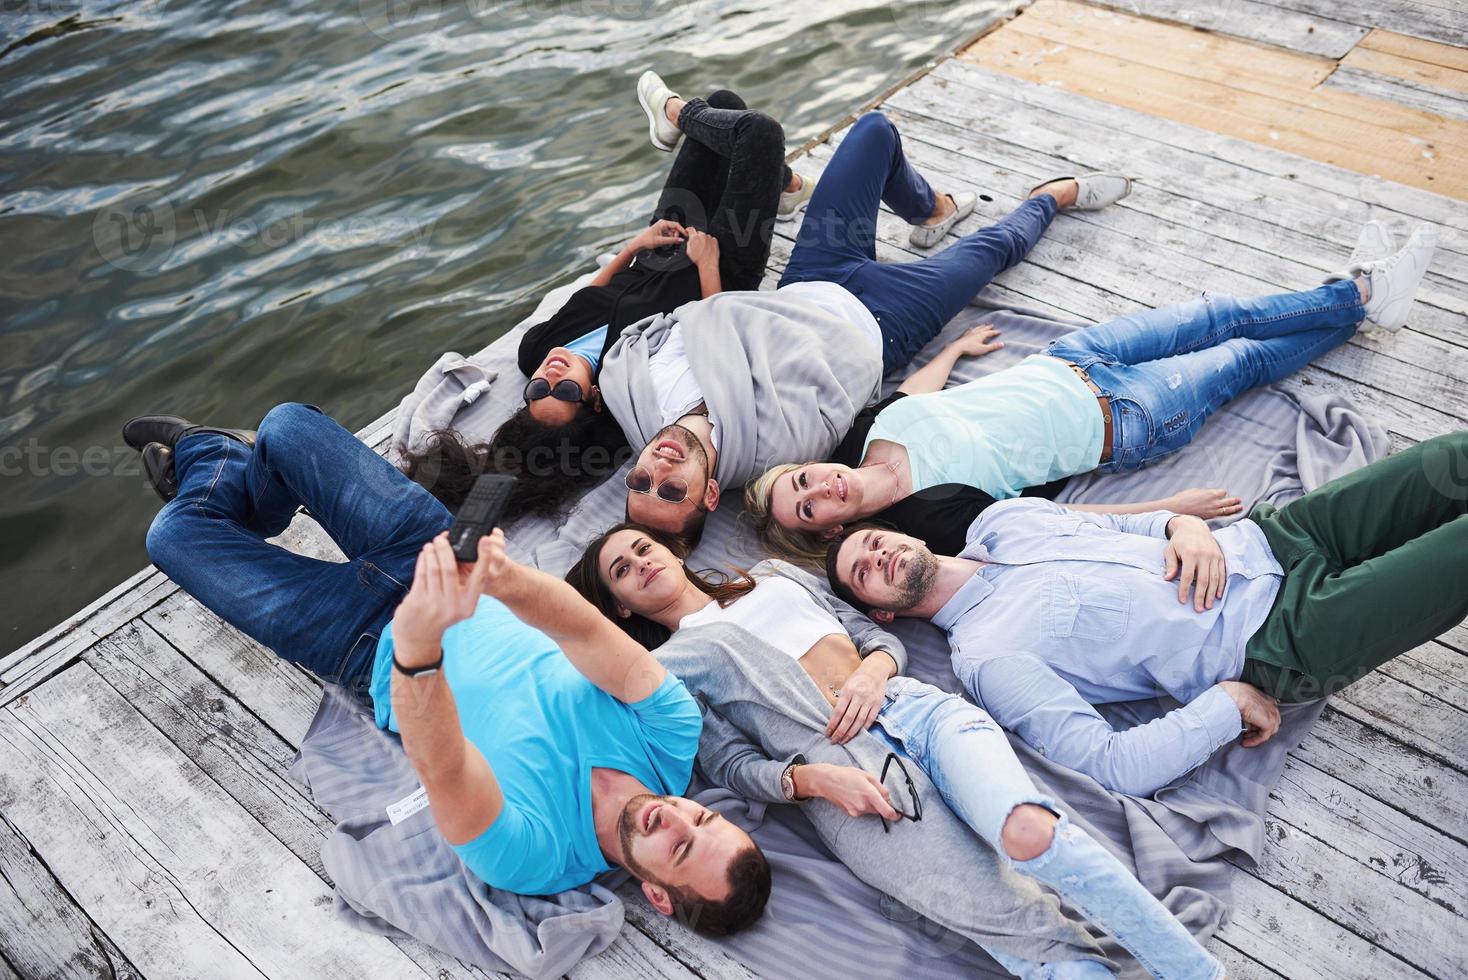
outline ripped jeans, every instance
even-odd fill
[[[1243,298],[1206,293],[1198,300],[1130,314],[1071,332],[1050,343],[1042,352],[1082,367],[1110,401],[1114,427],[1112,457],[1099,468],[1104,472],[1131,471],[1185,447],[1212,413],[1248,390],[1280,380],[1351,338],[1365,314],[1356,283],[1347,279],[1302,292]]]
[[[1040,794],[1019,762],[1000,726],[974,704],[926,684],[893,681],[873,731],[926,772],[952,810],[1016,870],[1046,885],[1108,933],[1156,977],[1180,980],[1212,980],[1223,975],[1223,968],[1121,862],[1069,819],[1054,801]],[[1000,834],[1011,812],[1023,803],[1042,806],[1060,817],[1049,848],[1031,860],[1014,860],[1007,855]],[[986,948],[1003,967],[1023,978],[1100,980],[1112,976],[1106,966],[1092,960],[1037,964]]]

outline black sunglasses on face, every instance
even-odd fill
[[[629,472],[624,482],[629,491],[642,494],[655,494],[659,499],[669,503],[678,504],[688,499],[688,483],[680,478],[671,477],[658,484],[654,492],[652,475],[645,467],[638,466]]]
[[[914,784],[903,763],[897,754],[893,752],[889,752],[884,763],[879,781],[885,784],[888,771],[892,763],[896,761],[906,784],[909,796],[913,802],[914,813],[910,814],[904,812],[901,808],[894,805],[894,809],[904,818],[916,822],[922,820],[922,810],[921,799]],[[884,833],[890,833],[890,823],[883,817],[883,825]]]
[[[548,397],[568,403],[582,403],[585,401],[582,386],[575,379],[563,379],[552,386],[549,381],[543,378],[533,378],[526,385],[523,392],[524,401],[528,404]]]

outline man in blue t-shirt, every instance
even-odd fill
[[[639,878],[650,904],[705,934],[726,935],[757,921],[768,897],[771,876],[763,854],[744,831],[685,797],[701,731],[700,709],[678,678],[559,579],[507,560],[500,532],[482,541],[476,565],[458,564],[446,540],[452,517],[440,503],[340,426],[309,405],[285,404],[270,411],[257,432],[208,428],[163,415],[129,421],[123,436],[143,452],[150,472],[172,470],[178,484],[147,534],[151,559],[204,605],[281,656],[372,701],[379,726],[397,731],[422,782],[438,828],[469,868],[488,884],[523,894],[548,894],[581,885],[618,864]],[[348,560],[334,563],[296,554],[265,540],[282,532],[301,505],[329,532]]]

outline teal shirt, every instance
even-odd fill
[[[520,894],[550,894],[581,885],[608,869],[594,832],[590,785],[593,766],[628,772],[658,795],[683,795],[689,783],[702,726],[700,708],[681,682],[669,672],[657,692],[630,706],[606,694],[581,675],[548,636],[520,622],[501,602],[483,596],[473,617],[446,630],[443,644],[445,677],[454,695],[463,732],[489,763],[504,793],[505,807],[492,825],[475,840],[454,848],[469,869],[488,884]],[[379,640],[371,687],[378,727],[399,731],[390,698],[393,643],[390,624]]]
[[[584,335],[566,346],[568,350],[586,360],[589,364],[594,375],[598,369],[601,357],[606,341],[608,329],[608,324],[603,326]]]
[[[1017,496],[1026,488],[1092,470],[1098,465],[1104,440],[1104,422],[1096,396],[1064,361],[1036,354],[1007,369],[961,385],[899,399],[880,412],[865,439],[864,455],[874,440],[887,440],[904,446],[908,453],[914,492],[949,483],[972,486],[999,500]]]

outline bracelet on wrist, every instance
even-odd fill
[[[442,667],[444,656],[441,646],[439,654],[435,660],[427,664],[416,666],[407,666],[397,659],[396,648],[393,653],[393,669],[407,677],[413,677],[438,672]]]

